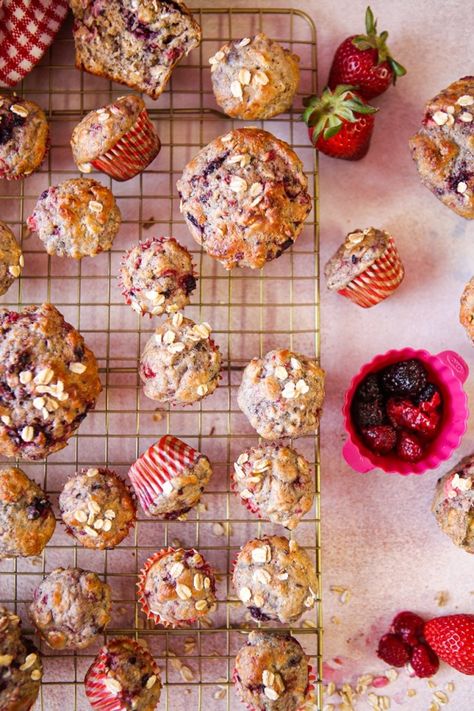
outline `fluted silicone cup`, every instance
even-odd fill
[[[395,473],[403,475],[414,474],[419,475],[436,468],[443,462],[447,460],[458,447],[467,428],[469,414],[467,397],[463,386],[469,374],[469,368],[461,356],[455,352],[449,350],[433,355],[427,351],[409,348],[398,350],[391,350],[383,354],[375,356],[369,363],[365,364],[353,378],[345,395],[343,409],[344,423],[348,438],[342,449],[344,458],[351,468],[360,473],[365,473],[377,468],[389,473]],[[429,374],[429,378],[439,389],[443,398],[441,426],[436,438],[428,445],[423,458],[417,462],[404,461],[394,455],[379,455],[369,450],[360,437],[352,420],[351,411],[351,404],[357,388],[367,375],[394,363],[413,358],[421,361]]]

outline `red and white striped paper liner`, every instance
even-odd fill
[[[136,494],[144,511],[148,514],[157,497],[167,493],[166,488],[166,483],[176,476],[182,474],[187,469],[192,468],[203,455],[178,438],[172,435],[165,435],[148,449],[131,467],[128,474]]]
[[[315,703],[314,695],[313,693],[315,689],[314,683],[316,680],[316,674],[315,674],[312,666],[308,663],[308,684],[305,691],[305,698],[304,705],[298,708],[294,711],[309,711],[308,704]],[[237,673],[237,669],[234,668],[232,676],[232,680],[235,686],[238,687]],[[251,706],[245,703],[246,708],[250,711],[259,711]]]
[[[384,253],[363,272],[353,279],[342,289],[338,290],[338,293],[350,299],[361,307],[368,308],[377,304],[392,294],[404,279],[404,268],[392,237],[390,237],[388,246]]]
[[[140,112],[134,125],[105,153],[90,162],[94,167],[118,181],[125,181],[131,179],[144,170],[159,153],[161,146],[160,140],[153,125],[149,118],[148,113],[145,109]]]

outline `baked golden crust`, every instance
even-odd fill
[[[459,319],[461,324],[465,329],[470,339],[474,344],[474,277],[469,281],[466,285],[461,297]]]

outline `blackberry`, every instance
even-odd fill
[[[414,396],[419,394],[425,387],[427,383],[427,373],[422,363],[417,359],[410,359],[392,364],[383,370],[381,377],[382,387],[388,394],[405,395],[409,395]]]
[[[378,374],[376,373],[371,373],[365,378],[359,386],[356,392],[356,398],[361,401],[368,402],[378,399],[382,396]]]
[[[356,400],[353,405],[353,416],[355,421],[359,428],[375,426],[376,425],[380,425],[384,423],[385,417],[383,402],[384,401],[380,398],[367,402]]]

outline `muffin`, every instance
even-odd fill
[[[281,437],[299,437],[315,433],[318,427],[324,398],[324,372],[312,358],[286,350],[271,350],[262,358],[255,358],[246,366],[238,392],[237,402],[240,408],[261,437],[270,440],[275,440]]]
[[[46,156],[49,144],[49,129],[45,113],[35,102],[20,98],[14,94],[8,95],[0,94],[0,179],[14,180],[26,177],[38,169]]]
[[[201,29],[182,0],[139,0],[108,0],[107,11],[97,10],[96,0],[69,0],[75,19],[73,28],[76,52],[76,66],[88,72],[126,85],[157,99],[164,90],[177,63],[201,42]]]
[[[204,487],[209,481],[212,474],[212,469],[208,458],[179,439],[171,435],[165,435],[136,460],[130,469],[128,474],[136,494],[146,515],[167,519],[174,519],[186,513],[199,503]]]
[[[327,288],[347,297],[360,306],[367,308],[375,305],[392,294],[404,279],[404,269],[392,237],[388,232],[371,227],[363,230],[357,229],[349,233],[344,242],[326,264],[324,273],[327,281]]]
[[[90,645],[104,630],[110,621],[111,590],[108,584],[102,582],[96,573],[77,568],[57,568],[50,573],[34,591],[33,601],[29,608],[29,615],[38,632],[48,645],[54,649],[83,649]]]
[[[234,564],[233,583],[238,597],[245,605],[254,619],[260,621],[278,620],[284,624],[295,623],[306,610],[313,608],[317,595],[318,584],[314,566],[305,550],[293,540],[289,541],[285,536],[266,536],[262,538],[250,540],[241,549]]]
[[[474,76],[466,76],[452,83],[427,103],[421,129],[410,140],[409,145],[422,182],[441,201],[459,215],[468,219],[474,219]]]
[[[19,468],[12,467],[0,470],[0,558],[6,558],[18,556],[39,556],[54,533],[56,522],[50,501],[40,487],[33,481]]]
[[[132,94],[118,98],[111,104],[87,114],[74,129],[71,138],[71,146],[75,162],[81,172],[90,173],[94,167],[118,181],[128,180],[140,173],[152,162],[159,152],[161,145],[157,132],[150,120],[143,100],[138,96]]]
[[[6,223],[0,221],[0,295],[5,294],[16,279],[20,276],[22,267],[24,266],[24,258],[21,249],[17,243],[13,233]]]
[[[42,675],[42,664],[39,652],[29,639],[22,636],[21,629],[21,623],[19,617],[11,612],[5,606],[0,606],[0,710],[5,711],[29,711],[38,697]]]
[[[75,475],[67,481],[59,497],[59,506],[62,519],[68,532],[86,548],[101,549],[111,549],[118,545],[128,534],[136,519],[136,504],[130,491],[122,479],[112,470],[105,468],[88,468]]]
[[[302,516],[310,510],[314,499],[314,484],[309,464],[295,449],[279,444],[264,444],[244,450],[234,465],[233,480],[233,487],[250,511],[292,530],[298,525]]]
[[[147,560],[139,576],[138,595],[143,611],[149,619],[166,627],[185,627],[214,610],[216,605],[216,584],[212,570],[201,554],[194,549],[189,550],[168,548],[157,553]]]
[[[461,297],[459,319],[461,324],[465,329],[468,336],[474,344],[474,276],[466,285]]]
[[[118,711],[154,711],[159,702],[161,693],[161,682],[159,669],[154,659],[143,645],[130,638],[117,638],[109,640],[100,650],[85,676],[85,691],[91,707],[102,711],[108,709]]]
[[[110,250],[121,223],[121,213],[110,190],[100,183],[92,179],[74,178],[52,187],[43,192],[37,202],[33,214],[26,220],[29,230],[36,233],[44,245],[48,254],[79,259],[88,256],[95,256],[102,252]]]
[[[211,66],[213,91],[218,105],[231,117],[248,120],[261,119],[268,119],[287,111],[291,106],[300,81],[299,64],[299,57],[269,38],[263,32],[252,37],[230,42],[224,45],[209,61]]]
[[[192,404],[213,393],[217,387],[220,378],[221,356],[218,347],[210,337],[211,329],[208,323],[196,324],[191,319],[185,318],[179,312],[166,320],[156,330],[154,335],[148,340],[141,357],[139,374],[144,384],[144,394],[153,400],[174,405],[183,405]]]
[[[174,313],[184,308],[190,301],[189,297],[196,287],[196,277],[190,252],[173,238],[160,237],[141,242],[125,253],[121,263],[119,278],[119,283],[126,301],[138,314],[160,315],[166,313]]]
[[[308,701],[312,687],[309,674],[310,669],[307,657],[298,641],[288,633],[272,633],[260,630],[250,632],[247,643],[240,649],[236,657],[233,678],[236,692],[241,701],[250,709],[257,711],[300,711]]]
[[[470,553],[474,553],[474,454],[465,457],[452,469],[442,477],[438,481],[432,505],[432,511],[442,531],[450,537],[454,544]]]
[[[288,144],[265,131],[255,128],[241,128],[217,138],[206,147],[186,166],[177,186],[181,198],[180,209],[194,239],[211,256],[221,262],[226,269],[238,267],[262,268],[265,263],[278,257],[293,244],[301,232],[312,205],[307,189],[308,184],[301,161]]]
[[[81,335],[65,320],[60,312],[50,303],[40,306],[27,306],[19,313],[6,310],[0,311],[0,391],[2,395],[0,402],[0,454],[7,457],[18,457],[25,460],[36,460],[44,458],[65,447],[69,438],[73,435],[90,409],[94,408],[102,388],[99,377],[97,362],[93,353],[86,345]]]

